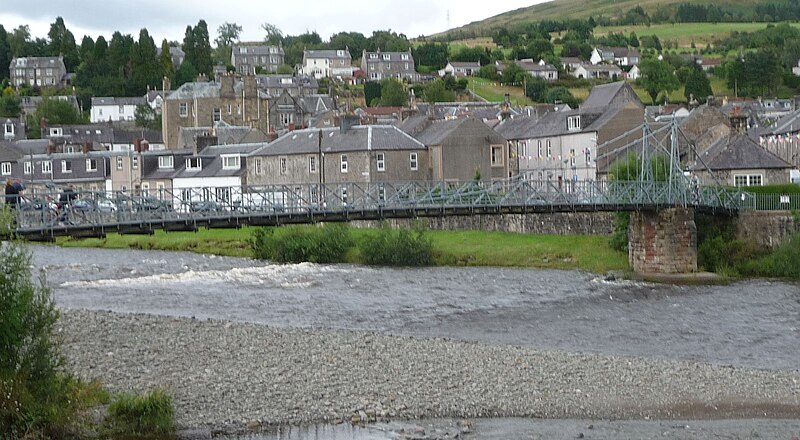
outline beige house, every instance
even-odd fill
[[[264,132],[269,132],[268,112],[269,108],[268,95],[258,90],[256,76],[243,76],[241,82],[232,75],[223,75],[218,82],[199,81],[185,84],[167,96],[164,102],[162,112],[162,128],[165,145],[168,149],[181,148],[178,144],[181,127],[208,127],[223,122],[229,125],[257,128]],[[168,81],[165,81],[165,90],[169,89]]]

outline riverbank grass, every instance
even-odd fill
[[[431,264],[442,266],[483,266],[561,269],[576,269],[600,273],[611,271],[628,270],[627,254],[611,249],[608,243],[608,237],[583,235],[540,235],[478,231],[425,231],[432,243],[433,260]],[[157,231],[151,236],[109,234],[105,239],[81,239],[59,238],[56,244],[67,247],[85,247],[149,249],[176,251],[187,251],[237,257],[254,258],[250,243],[254,228],[244,227],[240,229],[202,229],[196,232],[171,232]],[[376,229],[348,228],[355,244],[376,234]],[[357,264],[363,263],[362,256],[356,248],[345,255],[345,262]],[[284,234],[288,228],[273,228],[276,235]]]

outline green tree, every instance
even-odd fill
[[[162,76],[167,78],[171,80],[171,81],[175,79],[175,69],[173,64],[171,55],[170,50],[170,46],[167,40],[163,38],[161,45],[161,52],[159,56],[159,64]]]
[[[185,83],[194,82],[197,76],[197,72],[194,67],[192,62],[188,60],[184,60],[184,61],[178,68],[175,74],[175,88],[179,87]]]
[[[398,107],[406,105],[407,97],[405,90],[402,83],[395,79],[389,78],[381,81],[381,94],[380,105],[385,106]]]
[[[63,55],[64,62],[68,72],[73,72],[78,65],[80,61],[79,55],[74,36],[66,27],[63,18],[59,16],[51,25],[48,34],[49,41],[48,48],[51,56]]]
[[[689,101],[692,96],[699,102],[702,103],[706,102],[707,97],[713,95],[713,93],[709,79],[705,73],[700,69],[692,69],[686,80],[684,95]]]
[[[156,47],[154,41],[146,29],[141,29],[138,42],[135,44],[131,53],[131,64],[132,68],[131,81],[128,87],[129,94],[133,96],[140,96],[146,93],[148,86],[155,89],[161,84],[161,69],[158,61]]]
[[[436,79],[424,87],[423,96],[424,101],[429,103],[444,102],[451,102],[455,101],[455,92],[446,89],[445,82],[441,79]]]
[[[631,47],[637,48],[640,46],[640,42],[635,32],[631,32],[628,38],[628,42]]]
[[[520,66],[515,63],[508,63],[504,68],[500,79],[502,83],[507,84],[517,84],[521,85],[529,77],[528,73],[523,70]]]
[[[367,106],[373,106],[379,103],[381,95],[381,83],[376,81],[367,81],[364,86],[364,90],[365,100]]]
[[[264,41],[268,44],[273,45],[277,45],[282,42],[283,38],[283,32],[276,26],[272,24],[266,22],[261,25],[261,29],[265,32],[265,36]]]
[[[84,122],[83,118],[77,109],[68,101],[58,99],[44,98],[38,105],[35,114],[35,121],[46,120],[49,124],[62,125],[66,125],[79,124]]]
[[[574,108],[578,106],[578,101],[565,86],[557,86],[552,88],[551,88],[546,92],[545,99],[546,102],[555,104],[558,103],[564,103]]]
[[[209,40],[209,35],[206,21],[201,19],[195,27],[187,26],[183,43],[183,51],[186,53],[185,60],[191,62],[197,74],[203,74],[210,76],[212,72],[212,67],[211,46]]]
[[[224,22],[223,24],[218,27],[217,31],[218,37],[214,40],[217,47],[220,60],[225,63],[229,63],[231,58],[231,49],[233,44],[239,41],[240,35],[243,29],[241,26],[235,23]]]
[[[30,29],[29,25],[20,25],[7,35],[7,39],[11,53],[12,58],[33,55],[33,52]]]
[[[428,42],[413,49],[412,50],[413,57],[417,67],[423,66],[427,66],[435,70],[437,70],[445,67],[448,61],[449,55],[449,44],[443,43]]]
[[[352,59],[359,58],[367,47],[368,40],[362,33],[356,32],[341,32],[331,36],[329,43],[331,49],[342,50],[349,49]]]
[[[10,79],[9,67],[12,59],[11,50],[8,40],[8,35],[4,27],[0,24],[0,82],[4,79]]]
[[[552,43],[548,40],[542,39],[535,39],[529,43],[526,47],[527,57],[532,58],[535,62],[543,58],[548,55],[554,55],[554,47]]]
[[[0,117],[18,117],[21,113],[21,100],[17,95],[13,94],[8,94],[4,93],[0,98]]]
[[[136,107],[135,111],[134,120],[137,127],[155,130],[161,130],[161,115],[156,113],[154,109],[147,104],[141,104]]]
[[[532,100],[536,102],[542,102],[546,100],[546,96],[549,86],[543,78],[535,77],[530,79],[526,82],[525,91],[525,95]]]
[[[107,55],[109,74],[117,76],[126,81],[130,79],[131,69],[131,52],[135,43],[133,37],[127,34],[123,35],[118,31],[113,33],[112,38],[108,46]]]
[[[657,98],[662,91],[668,95],[679,87],[679,82],[677,78],[673,73],[672,67],[669,63],[655,59],[648,59],[641,62],[640,67],[642,76],[641,83],[651,98],[653,105],[657,104]]]

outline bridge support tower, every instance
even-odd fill
[[[629,231],[629,263],[634,272],[642,274],[667,274],[690,273],[697,271],[697,230],[694,218],[694,210],[690,208],[671,208],[652,211],[631,212]]]

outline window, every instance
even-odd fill
[[[503,166],[503,147],[499,145],[494,145],[496,146],[491,146],[491,166]]]
[[[734,175],[734,182],[735,186],[739,187],[744,186],[763,186],[763,176],[760,174],[753,174],[751,175]]]
[[[537,158],[541,158],[542,156],[542,149],[541,140],[538,140],[537,143]]]
[[[383,184],[379,184],[378,191],[378,198],[380,202],[385,202],[386,198],[385,197],[386,193],[385,192],[385,188]]]
[[[551,141],[548,139],[547,141],[546,139],[546,143],[547,155],[549,159],[552,155]]]
[[[63,135],[63,131],[61,127],[51,127],[49,130],[49,135],[52,136],[61,136]]]
[[[567,119],[567,129],[570,131],[580,130],[581,128],[581,122],[580,115],[576,115],[574,116],[569,116]]]
[[[291,124],[293,120],[293,114],[291,113],[281,113],[279,114],[280,122],[283,126],[287,126]]]
[[[219,187],[215,189],[215,194],[217,202],[229,203],[231,199],[231,187]]]
[[[341,155],[340,162],[340,167],[341,173],[346,173],[348,172],[348,168],[347,155]]]
[[[348,192],[346,187],[342,187],[341,190],[341,196],[342,204],[346,206],[348,202]]]
[[[42,173],[47,174],[53,173],[52,172],[52,162],[50,161],[43,161],[41,164],[41,169]]]
[[[380,171],[385,171],[385,157],[384,153],[378,153],[377,156],[377,170]]]
[[[10,175],[11,173],[12,164],[9,162],[2,162],[2,164],[0,164],[0,174],[5,175]]]
[[[314,205],[318,204],[319,194],[319,190],[317,186],[316,185],[312,185],[309,190],[310,194],[310,203]]]
[[[202,168],[201,158],[197,157],[189,157],[191,158],[186,158],[186,169],[190,171],[201,170]]]
[[[174,165],[173,158],[174,157],[170,155],[168,156],[159,156],[158,161],[158,167],[161,169],[172,169]]]
[[[149,196],[149,190],[150,188],[149,183],[145,182],[141,184],[141,191],[142,195],[146,197]]]
[[[123,170],[123,168],[124,162],[123,157],[119,156],[116,159],[116,169],[119,170]]]
[[[222,156],[222,165],[223,169],[239,169],[241,166],[241,158],[237,154],[233,156]]]
[[[93,172],[97,171],[97,160],[95,159],[86,159],[86,171],[89,172]]]
[[[410,169],[413,171],[418,170],[418,154],[416,153],[410,153]]]
[[[314,156],[310,156],[308,157],[309,161],[309,172],[312,173],[316,173],[317,171],[316,157]]]
[[[279,160],[279,171],[281,175],[283,175],[287,174],[288,169],[287,164],[287,158],[285,157],[280,157]]]
[[[391,57],[390,58],[390,54],[383,54],[383,60],[388,61],[389,61]]]
[[[369,55],[369,59],[377,59],[378,57],[379,56],[375,53],[370,53]]]
[[[157,192],[158,198],[162,200],[164,199],[165,191],[165,185],[163,182],[159,182],[156,184],[157,188]]]
[[[221,109],[219,108],[213,108],[212,113],[212,120],[213,122],[217,122],[221,121]]]
[[[24,174],[32,174],[33,170],[33,166],[32,162],[28,161],[24,162]]]
[[[75,146],[73,145],[65,145],[63,149],[64,151],[64,153],[75,153]]]
[[[255,158],[254,163],[255,174],[257,175],[261,175],[263,171],[262,164],[262,159],[260,158]]]
[[[14,135],[15,131],[15,127],[14,124],[10,123],[6,123],[4,126],[4,134],[7,135]]]
[[[132,156],[131,159],[131,166],[134,170],[138,169],[138,161],[139,157],[137,156]]]
[[[228,104],[227,109],[227,114],[230,115],[232,114],[232,104]]]
[[[576,166],[576,162],[575,151],[574,149],[570,149],[570,165],[574,167]]]
[[[179,106],[179,116],[182,117],[187,117],[188,115],[188,104],[186,103],[180,103]]]

